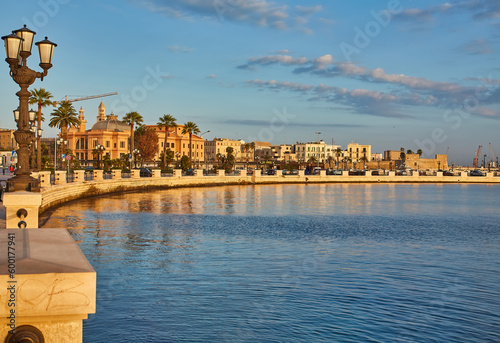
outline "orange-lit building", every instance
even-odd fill
[[[167,149],[173,150],[174,154],[178,152],[180,157],[184,156],[189,156],[189,134],[182,134],[185,125],[178,125],[175,127],[169,127],[167,139]],[[192,163],[203,163],[205,159],[204,139],[196,135],[192,135],[191,141],[192,145]],[[155,129],[158,136],[158,146],[157,153],[154,160],[159,160],[164,146],[166,130],[164,126],[161,130],[157,125],[145,125],[143,126]]]
[[[63,138],[68,141],[68,148],[74,152],[76,158],[84,165],[90,165],[96,159],[91,152],[97,145],[101,145],[105,147],[103,154],[108,156],[112,159],[122,158],[128,156],[130,140],[130,126],[124,122],[118,120],[117,116],[112,113],[109,115],[105,115],[105,105],[101,102],[99,109],[96,123],[88,131],[86,128],[87,121],[85,119],[83,108],[80,108],[78,117],[80,121],[80,126],[69,128],[68,132],[63,134]]]

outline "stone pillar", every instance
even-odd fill
[[[182,169],[174,169],[173,172],[173,176],[176,177],[182,177]]]
[[[74,182],[84,182],[85,180],[85,171],[83,170],[75,170],[74,173]]]
[[[55,183],[56,185],[61,184],[65,184],[67,183],[66,178],[67,171],[55,171]]]
[[[342,176],[346,177],[349,176],[349,171],[345,170],[342,171]]]
[[[132,169],[131,172],[131,178],[135,179],[140,178],[140,170],[138,169]]]
[[[275,176],[283,176],[283,170],[276,170],[276,172]]]
[[[0,269],[0,283],[6,287],[0,287],[0,299],[4,299],[0,308],[0,342],[35,342],[33,341],[79,343],[83,342],[83,320],[87,318],[89,313],[95,313],[96,305],[96,273],[66,229],[52,229],[34,230],[24,229],[22,230],[0,230],[0,246],[7,247],[11,241],[15,243],[14,273],[9,272],[7,268]],[[38,340],[32,338],[21,340],[19,336],[25,330],[38,335]],[[0,254],[0,265],[7,266],[8,260],[8,254]],[[7,305],[8,300],[16,305],[11,307]]]
[[[4,193],[3,198],[3,204],[6,209],[6,229],[17,229],[21,227],[18,225],[24,223],[26,228],[38,228],[39,211],[42,201],[42,195],[39,193],[21,191],[17,192],[12,192]]]
[[[412,172],[412,176],[415,177],[419,177],[420,175],[418,169],[417,171],[413,170]]]
[[[301,169],[303,170],[298,170],[298,176],[300,177],[304,177],[305,175],[305,170]]]
[[[395,171],[390,171],[392,170],[388,171],[388,176],[391,177],[395,177]]]
[[[436,177],[443,177],[443,172],[441,171],[437,171],[436,173]]]
[[[461,171],[460,173],[460,177],[463,178],[467,178],[468,176],[468,175],[467,171]]]
[[[103,179],[103,170],[97,170],[97,169],[93,171],[93,180],[96,181],[102,181]]]
[[[320,170],[319,176],[322,177],[326,177],[326,170],[322,170],[324,169]]]
[[[493,178],[494,176],[494,172],[487,172],[486,175],[487,178]]]
[[[152,177],[155,178],[160,178],[161,176],[161,169],[153,169],[152,172],[153,173]]]
[[[223,169],[218,169],[217,172],[217,176],[220,177],[224,177],[225,175],[225,170]]]
[[[40,187],[47,187],[51,186],[50,180],[51,172],[49,171],[42,171],[40,172],[39,173],[40,183]]]
[[[122,177],[121,173],[122,173],[121,169],[113,169],[111,170],[112,174],[112,179],[120,179]]]
[[[197,177],[201,177],[205,176],[203,174],[203,169],[196,169],[195,172],[195,176]]]
[[[241,178],[242,177],[246,177],[247,175],[247,170],[241,170],[240,173]]]

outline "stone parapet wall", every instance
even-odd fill
[[[308,183],[496,183],[500,183],[500,176],[494,176],[491,172],[485,177],[470,177],[463,173],[458,176],[442,176],[442,172],[437,176],[422,176],[414,175],[402,176],[394,175],[394,170],[387,175],[355,175],[349,176],[346,170],[342,175],[287,175],[276,176],[260,175],[260,170],[249,176],[227,176],[223,175],[215,176],[194,176],[156,177],[103,179],[90,181],[76,182],[45,187],[41,187],[42,202],[39,212],[43,212],[49,208],[75,199],[119,192],[182,187],[213,186],[226,185],[295,183],[299,184]]]

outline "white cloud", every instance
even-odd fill
[[[134,0],[135,2],[151,11],[161,13],[175,18],[192,19],[197,16],[204,18],[212,18],[221,21],[241,22],[254,25],[266,27],[270,27],[282,30],[294,29],[302,31],[311,30],[305,26],[309,21],[310,16],[322,10],[322,6],[297,6],[292,10],[286,3],[282,4],[266,0],[242,0],[242,1],[230,0]]]

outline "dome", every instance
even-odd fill
[[[92,126],[91,130],[96,130],[113,131],[117,131],[121,132],[125,131],[130,130],[130,126],[124,122],[114,119],[106,119],[108,120],[103,120],[96,123]]]

